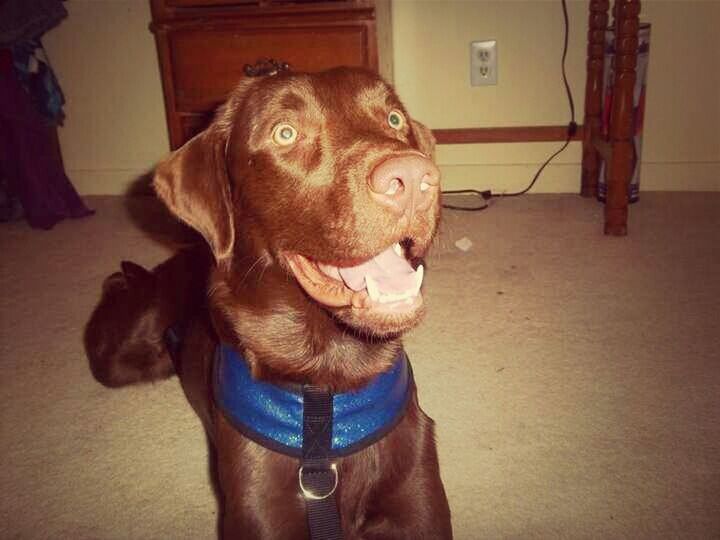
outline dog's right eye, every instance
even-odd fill
[[[281,146],[286,146],[295,142],[298,135],[297,130],[292,125],[285,123],[279,123],[273,129],[272,138],[275,143]]]
[[[390,127],[396,130],[400,130],[404,127],[405,123],[405,119],[401,112],[394,109],[388,114],[387,121]]]

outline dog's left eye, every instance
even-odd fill
[[[392,110],[388,115],[387,120],[390,127],[396,130],[399,130],[403,128],[405,124],[405,119],[402,113],[396,110]]]
[[[292,125],[285,123],[279,123],[273,129],[272,138],[275,143],[282,146],[290,145],[296,141],[298,134],[297,130]]]

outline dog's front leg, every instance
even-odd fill
[[[223,540],[303,540],[307,538],[307,524],[304,502],[298,489],[297,478],[297,460],[268,450],[245,438],[230,425],[223,415],[218,414],[216,426],[216,440],[219,488],[222,496],[221,507],[222,516],[221,522]]]
[[[437,540],[449,540],[453,537],[449,506],[439,472],[439,467],[432,420],[421,411],[414,398],[403,420],[396,429],[378,444],[378,452],[383,458],[376,461],[386,464],[381,469],[382,473],[369,499],[364,521],[360,527],[360,537],[364,540],[418,539]]]
[[[451,540],[453,536],[448,505],[442,484],[429,477],[423,478],[415,477],[405,484],[405,487],[383,497],[380,504],[383,510],[378,512],[364,523],[359,536],[363,540],[405,540],[411,538],[415,540]]]

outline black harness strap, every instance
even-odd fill
[[[298,478],[301,491],[306,502],[306,509],[311,540],[342,540],[342,532],[335,494],[338,484],[338,473],[336,464],[331,461],[333,414],[333,395],[320,387],[309,385],[303,385],[303,444]],[[177,370],[179,354],[183,343],[184,332],[180,323],[166,329],[163,337]]]
[[[342,532],[335,494],[338,483],[338,475],[337,466],[329,458],[332,446],[333,394],[316,386],[306,384],[303,388],[303,441],[301,463],[298,475],[300,487],[305,500],[311,540],[342,540]]]

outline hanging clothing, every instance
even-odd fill
[[[64,96],[47,58],[40,39],[42,34],[59,23],[68,14],[60,0],[0,0],[0,221],[16,219],[23,213],[31,227],[48,229],[64,218],[76,218],[90,215],[94,212],[86,207],[65,173],[57,133],[57,125],[62,125]]]

